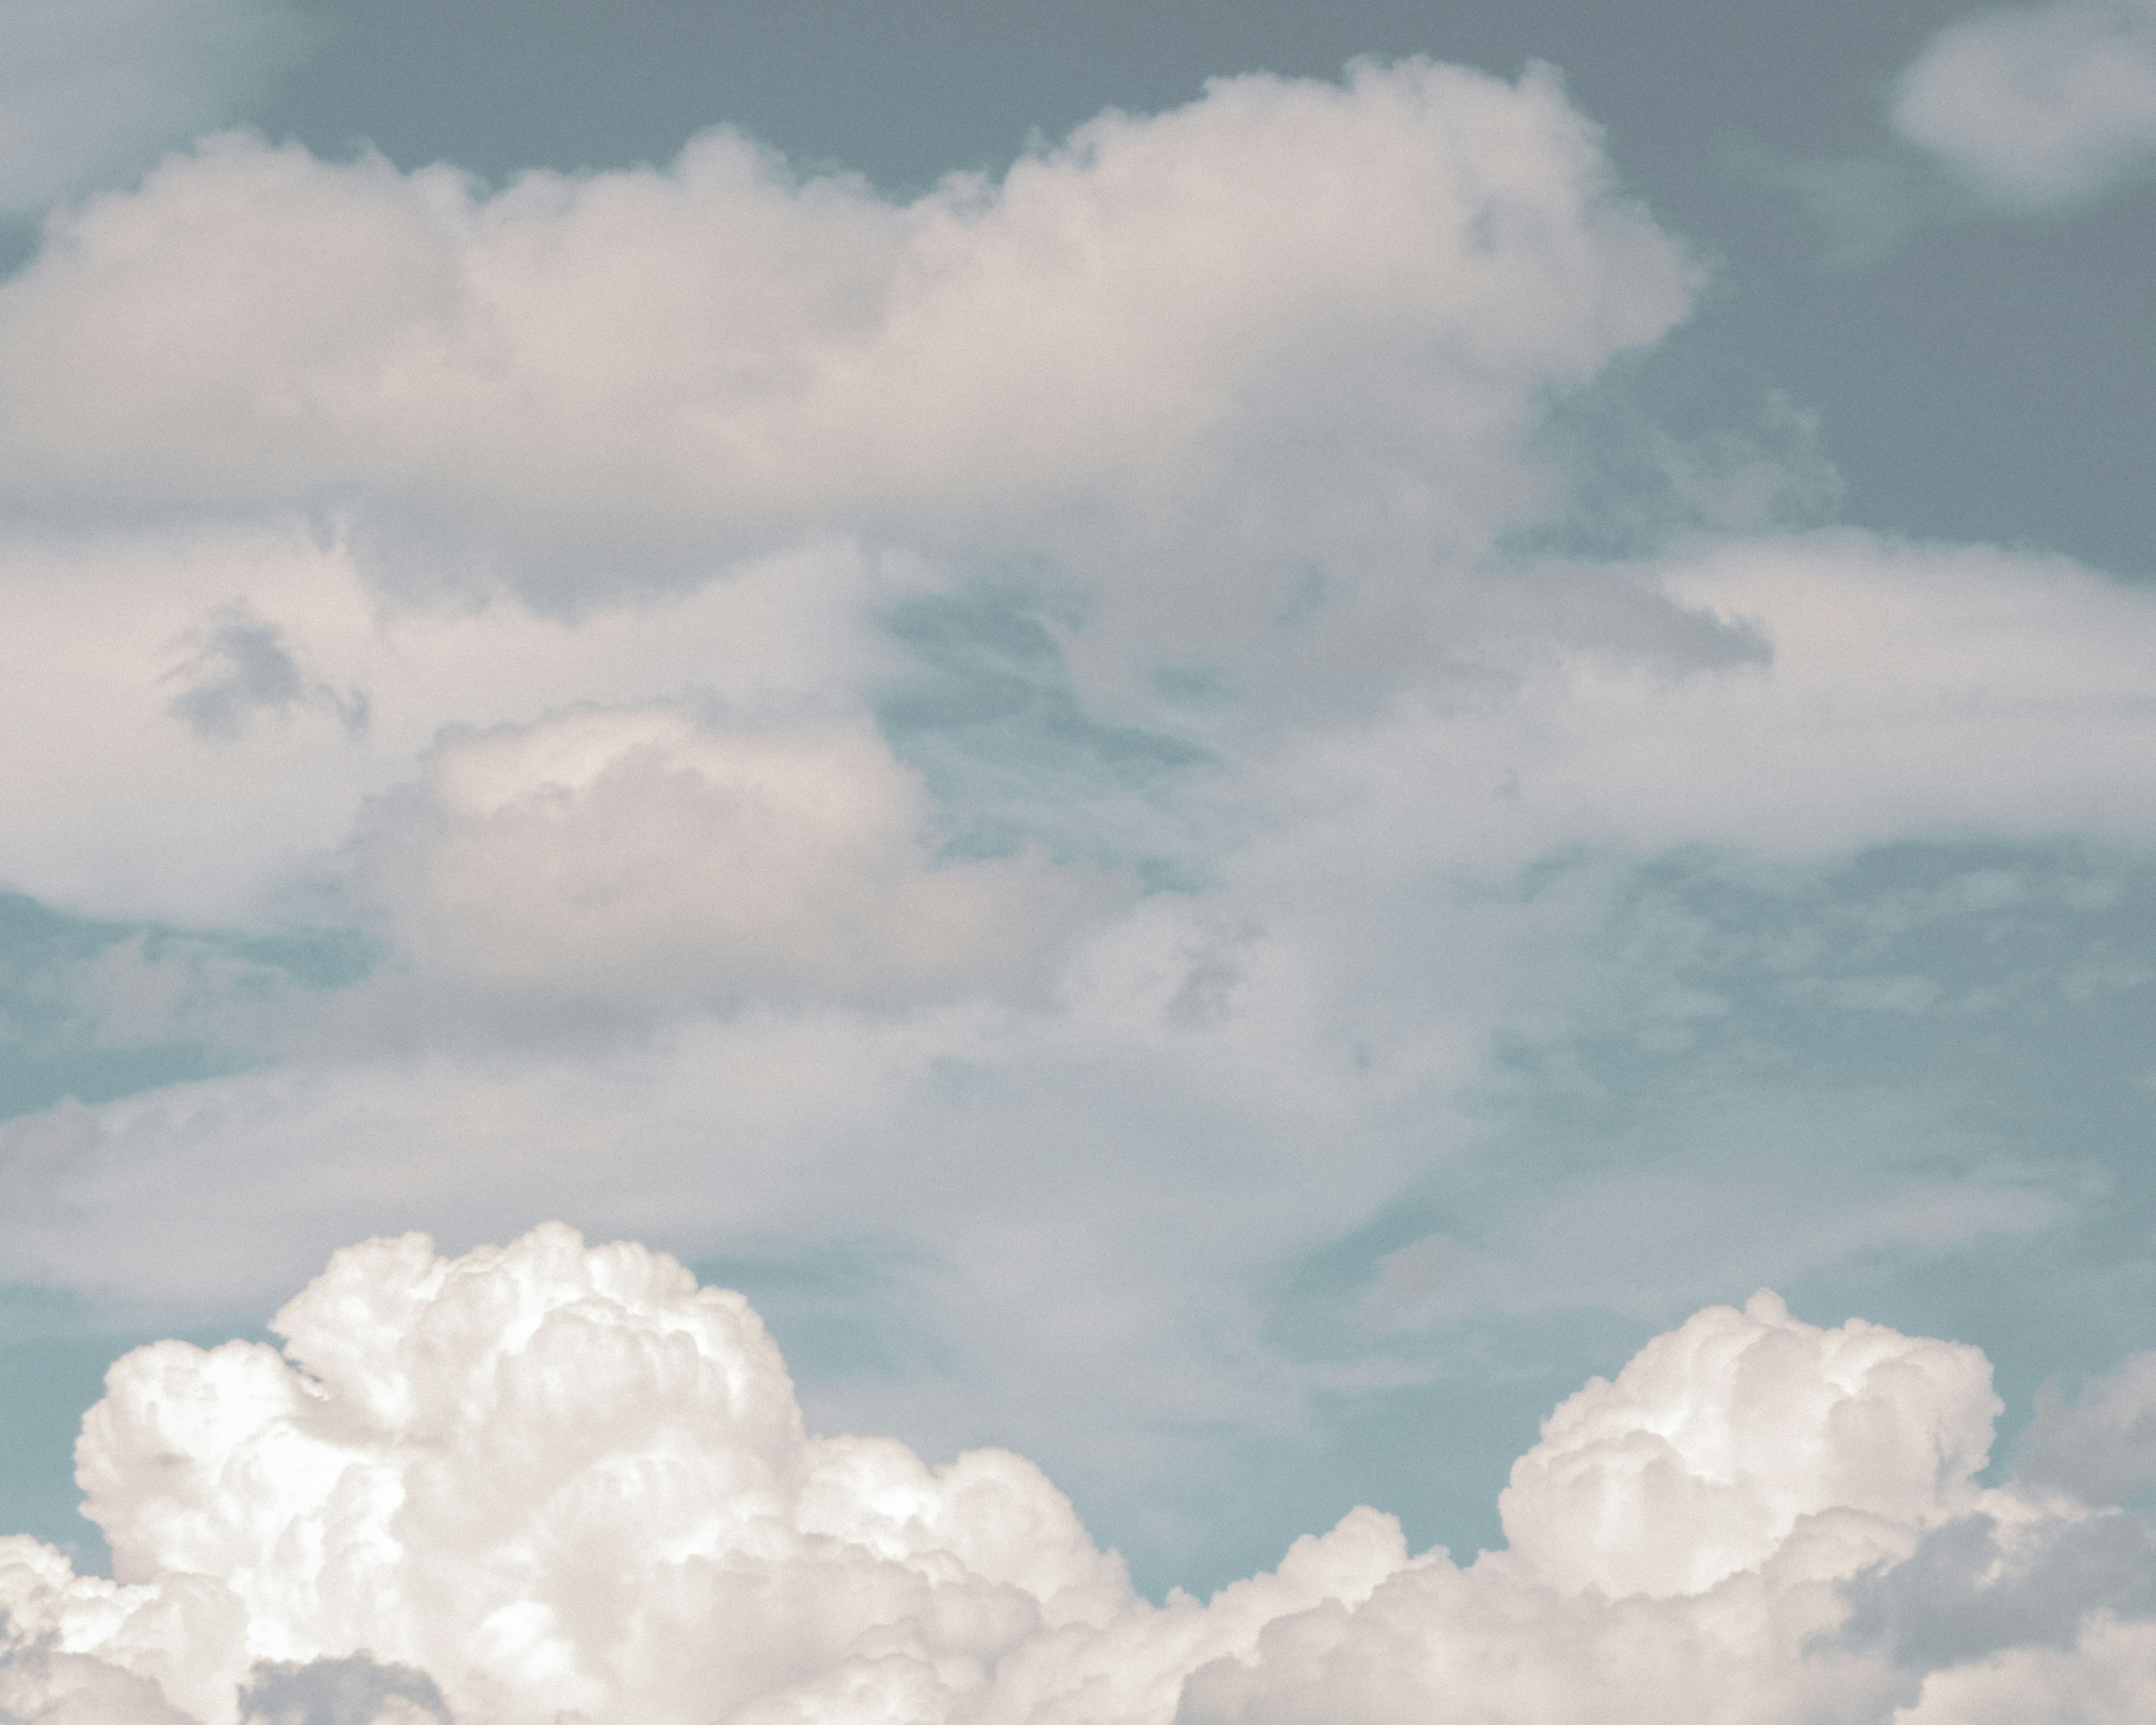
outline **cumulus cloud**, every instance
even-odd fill
[[[1597,1381],[1560,1406],[1544,1425],[1543,1441],[1516,1466],[1501,1506],[1512,1550],[1543,1579],[1567,1589],[1664,1596],[1702,1593],[1779,1550],[1801,1519],[1837,1509],[1918,1527],[1953,1510],[1987,1458],[1991,1420],[1999,1409],[1988,1363],[1974,1348],[1911,1339],[1860,1321],[1826,1332],[1793,1322],[1778,1297],[1763,1293],[1743,1312],[1717,1307],[1648,1345],[1613,1382]]]
[[[27,1538],[0,1542],[0,1696],[17,1716],[169,1725],[303,1721],[790,1725],[898,1719],[1008,1725],[1394,1721],[1430,1713],[1490,1721],[1886,1721],[1943,1677],[1969,1718],[2020,1676],[1984,1660],[2014,1635],[1912,1632],[1903,1605],[1944,1568],[1995,1601],[2015,1591],[1969,1562],[1970,1542],[2010,1541],[2015,1573],[2071,1572],[2070,1597],[2049,1589],[2040,1640],[2077,1682],[2139,1694],[2145,1671],[2112,1644],[2146,1605],[2148,1538],[1976,1485],[1997,1406],[1981,1354],[1856,1322],[1827,1331],[1794,1320],[1774,1296],[1703,1312],[1559,1408],[1516,1470],[1503,1506],[1512,1547],[1461,1567],[1441,1550],[1411,1557],[1391,1519],[1364,1508],[1211,1599],[1142,1600],[1040,1470],[1008,1450],[973,1450],[937,1468],[890,1440],[807,1432],[783,1362],[747,1301],[634,1245],[593,1248],[557,1225],[449,1260],[414,1235],[346,1250],[274,1322],[285,1345],[156,1343],[116,1364],[78,1447],[87,1509],[111,1541],[115,1579],[76,1576],[61,1555]]]
[[[2058,0],[2055,4],[1979,13],[1949,25],[1935,36],[1901,78],[1892,110],[1893,126],[1903,137],[1939,159],[1989,200],[2003,206],[2038,209],[2085,203],[2156,164],[2156,8],[2143,0]]]
[[[914,1278],[891,1302],[978,1376],[868,1391],[957,1434],[978,1425],[978,1384],[1096,1502],[1161,1430],[1217,1430],[1288,1392],[1250,1286],[1362,1225],[1470,1138],[1460,1104],[1498,1025],[1561,1013],[1592,893],[1519,888],[1552,855],[1650,856],[1673,846],[1806,860],[1973,829],[2147,837],[2152,605],[2059,563],[1849,533],[1723,538],[1621,568],[1499,555],[1501,529],[1533,517],[1548,477],[1522,453],[1551,394],[1655,338],[1697,284],[1684,254],[1613,190],[1595,133],[1546,74],[1517,85],[1423,64],[1358,69],[1342,85],[1239,79],[1152,119],[1108,116],[993,181],[960,179],[901,207],[844,178],[807,179],[715,133],[664,171],[532,178],[489,193],[449,171],[326,162],[244,137],[61,217],[41,257],[0,292],[0,880],[83,909],[254,923],[304,912],[369,919],[387,956],[374,981],[313,1009],[285,1012],[297,1059],[95,1108],[67,1106],[0,1127],[10,1272],[227,1314],[339,1241],[418,1224],[468,1242],[563,1212],[687,1251],[871,1240]],[[418,1710],[673,1706],[706,1610],[740,1629],[741,1690],[711,1705],[761,1724],[840,1717],[1333,1718],[1482,1692],[1561,1630],[1620,1687],[1629,1647],[1733,1694],[1759,1676],[1767,1717],[1914,1692],[1886,1630],[1800,1658],[1836,1586],[1978,1512],[1974,1366],[1944,1345],[1722,1316],[1571,1409],[1505,1500],[1517,1549],[1502,1563],[1414,1559],[1368,1514],[1299,1550],[1229,1609],[1125,1599],[1055,1628],[1045,1571],[1019,1574],[963,1543],[957,1484],[885,1455],[924,1532],[865,1534],[881,1486],[834,1485],[836,1522],[803,1520],[797,1485],[839,1452],[783,1432],[541,1479],[508,1423],[455,1427],[499,1469],[429,1473],[424,1445],[310,1353],[167,1350],[116,1379],[101,1503],[131,1566],[116,1588],[23,1548],[0,1709]],[[1185,764],[1120,838],[1179,829],[1177,864],[1133,903],[1025,850],[985,860],[952,845],[993,773],[946,773],[864,716],[903,649],[882,626],[896,601],[991,571],[1069,655],[1067,730],[1112,697]],[[1982,1182],[1881,1201],[1825,1182],[1783,1226],[1779,1274],[1862,1252],[2050,1225],[2056,1207]],[[366,1286],[491,1289],[573,1354],[570,1322],[521,1287],[585,1286],[559,1240],[448,1268],[416,1246],[349,1260]],[[762,1385],[778,1369],[733,1333],[653,1318],[624,1406],[712,1373]],[[1551,1280],[1661,1322],[1735,1283],[1589,1254]],[[771,1474],[742,1533],[665,1458]],[[126,952],[94,979],[117,1029],[158,996]],[[1021,1464],[971,1463],[1044,1527],[1069,1513]],[[1728,1457],[1780,1422],[1826,1422],[1779,1470]],[[1404,1320],[1472,1261],[1400,1255]],[[331,1548],[382,1589],[384,1616],[331,1565],[288,1597],[292,1553]],[[575,1370],[578,1420],[608,1403],[615,1338]],[[142,1446],[177,1457],[172,1491],[127,1506]],[[1582,1506],[1620,1532],[1667,1522],[1668,1539],[1567,1543]],[[654,1552],[673,1593],[606,1599]],[[670,1538],[626,1533],[634,1501],[679,1509]],[[1607,1232],[1607,1214],[1543,1215],[1548,1242]],[[1475,1296],[1530,1305],[1533,1276],[1481,1275]],[[559,1490],[563,1521],[518,1523],[517,1492]],[[649,1034],[521,1036],[608,1014]],[[155,1420],[238,1408],[239,1425],[187,1434]],[[1408,1688],[1349,1692],[1350,1672],[1399,1669]]]
[[[962,175],[901,206],[847,177],[803,179],[738,135],[706,133],[666,170],[525,177],[490,196],[448,167],[403,174],[375,157],[338,164],[239,136],[216,139],[69,216],[0,300],[0,440],[18,498],[256,509],[310,501],[354,512],[367,545],[411,544],[405,577],[436,588],[475,558],[562,600],[709,563],[712,546],[767,547],[806,531],[869,529],[975,553],[1051,558],[1144,639],[1149,665],[1250,634],[1296,602],[1318,558],[1334,603],[1374,582],[1380,614],[1443,557],[1473,552],[1544,495],[1521,445],[1548,396],[1659,336],[1687,309],[1698,271],[1644,211],[1615,194],[1597,136],[1545,69],[1510,85],[1461,69],[1410,63],[1356,67],[1342,85],[1257,76],[1217,82],[1189,106],[1148,119],[1109,114],[993,181]]]

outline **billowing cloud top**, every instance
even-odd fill
[[[1774,1296],[1704,1312],[1560,1407],[1516,1469],[1503,1505],[1512,1548],[1460,1568],[1441,1551],[1410,1558],[1391,1519],[1364,1509],[1209,1601],[1143,1602],[1037,1467],[1008,1451],[974,1450],[938,1469],[889,1440],[808,1435],[779,1354],[746,1301],[634,1245],[595,1247],[555,1225],[449,1260],[417,1235],[348,1249],[275,1320],[285,1346],[155,1344],[123,1358],[85,1424],[78,1455],[88,1512],[109,1534],[117,1579],[75,1577],[61,1554],[25,1538],[0,1543],[0,1707],[68,1725],[226,1725],[309,1704],[337,1721],[618,1725],[885,1725],[892,1721],[1102,1725],[1464,1718],[1514,1721],[1968,1721],[2026,1684],[2030,1657],[2066,1662],[2077,1681],[2144,1693],[2156,1631],[2093,1611],[2027,1656],[2010,1603],[2025,1564],[2096,1523],[2069,1502],[1976,1486],[1997,1405],[1980,1353],[1856,1322],[1825,1331],[1794,1320]],[[1999,1600],[1988,1638],[1926,1667],[1880,1621],[1905,1564],[1939,1570],[1941,1551],[1966,1552],[1963,1572],[1933,1579]]]

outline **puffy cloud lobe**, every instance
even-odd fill
[[[387,810],[372,842],[395,869],[416,840],[424,849],[408,880],[382,883],[408,897],[398,908],[408,949],[469,984],[644,1010],[657,1004],[918,998],[1016,975],[1085,897],[1075,877],[1035,860],[936,860],[927,792],[873,726],[861,720],[752,727],[702,722],[679,707],[575,711],[536,724],[449,737],[432,752],[417,815]]]
[[[1859,1321],[1829,1332],[1794,1322],[1774,1296],[1759,1295],[1743,1314],[1717,1307],[1648,1345],[1614,1381],[1597,1380],[1563,1404],[1545,1425],[1542,1442],[1517,1464],[1500,1507],[1512,1552],[1553,1585],[1619,1594],[1693,1594],[1765,1561],[1806,1516],[1849,1511],[1896,1525],[1921,1525],[1957,1507],[1986,1458],[1995,1413],[1989,1364],[1975,1348],[1910,1338]]]
[[[24,1538],[0,1543],[0,1702],[17,1717],[165,1725],[310,1718],[783,1725],[915,1720],[957,1725],[1279,1725],[1437,1716],[1474,1721],[1797,1721],[2002,1717],[1989,1701],[2028,1681],[1997,1650],[2065,1662],[2068,1686],[2146,1697],[2147,1637],[2119,1615],[2143,1607],[2151,1568],[2147,1527],[2118,1513],[2092,1522],[1974,1484],[1994,1406],[1980,1354],[1858,1323],[1825,1331],[1794,1321],[1774,1297],[1705,1312],[1556,1411],[1503,1503],[1514,1548],[1459,1568],[1440,1552],[1411,1558],[1391,1520],[1364,1509],[1209,1601],[1142,1602],[1037,1468],[1007,1451],[973,1451],[937,1470],[891,1440],[808,1435],[780,1357],[746,1302],[637,1245],[594,1248],[553,1224],[511,1245],[445,1260],[418,1235],[346,1250],[275,1322],[285,1346],[155,1344],[116,1365],[78,1450],[87,1508],[111,1540],[116,1579],[75,1577],[60,1554]]]
[[[233,1719],[237,1685],[264,1659],[287,1665],[358,1655],[426,1671],[460,1718],[710,1719],[805,1686],[870,1682],[886,1664],[928,1694],[978,1684],[981,1661],[1041,1626],[1106,1618],[1128,1600],[1120,1564],[1095,1552],[1064,1501],[1027,1462],[978,1451],[936,1473],[894,1443],[806,1436],[779,1357],[746,1302],[634,1246],[585,1249],[561,1228],[449,1263],[414,1237],[348,1251],[276,1321],[287,1351],[234,1343],[208,1353],[167,1343],[129,1357],[85,1427],[80,1459],[89,1509],[109,1530],[118,1583],[77,1582],[24,1599],[24,1569],[51,1560],[18,1542],[8,1606],[15,1634],[86,1643],[158,1680],[176,1705],[213,1722]]]
[[[1983,13],[1948,26],[1933,39],[1901,79],[1892,116],[1897,131],[1966,177],[1983,195],[2003,205],[2035,208],[2072,204],[2093,198],[2156,162],[2156,8],[2145,0],[2061,0],[2059,4]]]

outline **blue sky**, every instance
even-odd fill
[[[2156,761],[2156,15],[2123,0],[1984,12],[1913,2],[1820,15],[1712,5],[639,6],[23,0],[0,10],[0,1527],[126,1571],[125,1514],[83,1517],[73,1444],[109,1363],[154,1338],[252,1339],[341,1246],[419,1231],[453,1256],[552,1221],[670,1253],[762,1314],[814,1431],[890,1434],[933,1463],[992,1444],[1038,1462],[1148,1598],[1221,1588],[1364,1504],[1399,1517],[1409,1549],[1532,1548],[1543,1418],[1584,1382],[1683,1353],[1691,1314],[1779,1291],[1757,1333],[1837,1337],[1850,1319],[1983,1351],[2001,1407],[1969,1491],[2141,1476],[2133,1417],[2156,1340],[2156,837],[2144,793]],[[383,1707],[477,1705],[434,1665],[424,1680],[346,1675]],[[250,1657],[355,1652],[263,1630]]]

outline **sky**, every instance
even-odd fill
[[[1784,9],[1684,3],[916,5],[0,0],[0,1716],[70,1725],[598,1722],[1264,1725],[1415,1717],[1775,1721],[2126,1721],[2156,1705],[2156,14],[2143,0]]]

